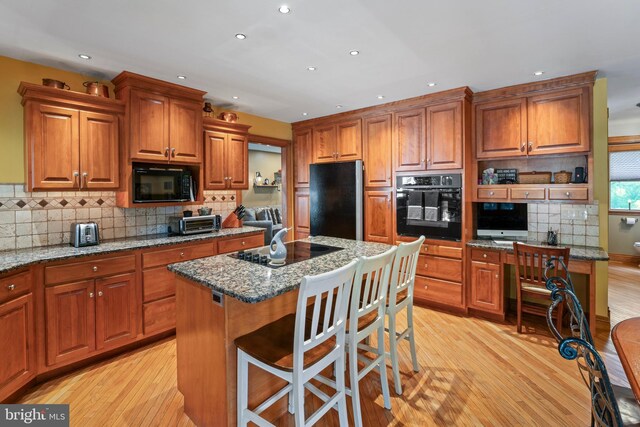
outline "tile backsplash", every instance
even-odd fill
[[[220,214],[223,219],[236,208],[235,191],[204,191],[205,202],[201,205],[183,206],[160,208],[120,208],[115,206],[115,192],[80,191],[66,192],[25,192],[23,184],[0,184],[0,250],[8,250],[69,243],[71,223],[91,221],[98,223],[101,239],[109,239],[163,233],[167,232],[168,216],[179,215],[184,209],[195,210],[201,206],[211,207],[214,214]]]
[[[599,216],[597,203],[582,205],[578,204],[540,203],[529,203],[528,208],[528,240],[546,241],[547,231],[551,229],[557,231],[560,244],[599,246]]]

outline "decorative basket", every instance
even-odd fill
[[[550,172],[537,172],[520,172],[518,176],[520,184],[546,184],[551,183],[551,179],[552,173]]]
[[[554,172],[554,182],[557,184],[566,184],[571,182],[572,174],[572,172],[562,171],[558,172]]]

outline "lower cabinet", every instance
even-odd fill
[[[393,244],[393,204],[392,200],[393,194],[393,190],[390,189],[386,190],[366,190],[364,193],[364,241]]]
[[[116,347],[135,340],[137,333],[136,318],[137,314],[135,293],[136,289],[135,273],[129,273],[102,278],[47,287],[45,291],[46,333],[46,363],[50,366],[80,359],[97,350]]]
[[[0,342],[2,346],[2,363],[0,363],[0,403],[35,376],[36,372],[35,337],[33,298],[32,293],[27,294],[4,303],[0,305]]]
[[[296,191],[294,198],[294,208],[295,238],[300,239],[308,237],[310,233],[310,197],[308,191]]]
[[[491,313],[503,314],[504,310],[503,299],[503,293],[501,275],[501,266],[497,264],[472,260],[471,265],[470,297],[469,302],[469,307]]]

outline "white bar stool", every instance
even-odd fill
[[[296,426],[309,426],[314,424],[331,409],[337,407],[341,427],[348,425],[345,388],[345,349],[346,319],[350,293],[358,262],[354,260],[346,266],[317,276],[304,276],[300,286],[296,313],[286,316],[235,340],[237,348],[237,424],[244,427],[250,421],[260,426],[273,426],[259,414],[287,394],[289,399],[289,412],[294,414]],[[253,409],[248,409],[248,377],[250,363],[288,382],[282,389]],[[336,377],[336,393],[332,396],[327,395],[308,381],[332,364]],[[325,403],[305,420],[304,403],[305,387]],[[306,318],[307,305],[313,305],[313,314],[310,320]]]
[[[413,320],[413,295],[416,270],[420,248],[426,237],[421,236],[417,241],[399,244],[393,265],[389,294],[389,299],[386,310],[388,318],[389,345],[390,351],[387,355],[391,359],[395,390],[398,395],[402,395],[402,388],[399,371],[397,346],[400,340],[409,340],[413,367],[414,372],[418,372],[419,368],[416,355]],[[403,309],[407,309],[407,328],[401,332],[397,332],[396,317]]]

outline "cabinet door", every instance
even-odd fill
[[[475,105],[476,142],[477,158],[487,158],[504,157],[525,155],[527,132],[526,98],[518,98],[516,99],[493,101]]]
[[[364,156],[365,176],[365,186],[374,187],[388,187],[392,185],[392,154],[391,131],[391,115],[385,115],[366,119],[365,124]]]
[[[462,101],[457,101],[444,104],[427,107],[426,113],[427,117],[427,170],[460,169],[463,167],[463,144]]]
[[[35,104],[28,110],[26,121],[29,134],[27,143],[31,160],[27,166],[29,175],[28,179],[30,190],[63,189],[75,189],[79,184],[79,112],[75,110],[39,104]]]
[[[336,126],[337,132],[337,160],[346,161],[358,160],[362,158],[362,134],[361,130],[362,126],[362,121],[360,119],[347,122],[340,123]]]
[[[589,88],[576,88],[530,97],[528,99],[528,128],[529,154],[534,155],[581,152],[588,152],[590,148],[590,125],[591,119],[590,96]]]
[[[95,339],[95,313],[94,280],[65,284],[46,288],[45,293],[46,331],[46,342],[47,362],[49,366],[64,362],[83,358],[95,350],[96,346]]]
[[[118,121],[118,116],[91,112],[80,112],[80,157],[81,187],[87,189],[118,189],[119,179]]]
[[[503,309],[503,292],[500,274],[500,266],[496,264],[473,261],[471,263],[471,285],[470,306],[485,311],[496,313],[502,313]]]
[[[426,165],[425,138],[425,110],[421,108],[397,113],[395,115],[396,155],[396,171],[420,171],[425,170]]]
[[[312,161],[312,129],[299,130],[294,135],[294,173],[295,187],[309,187],[309,165]]]
[[[332,162],[336,161],[337,150],[336,139],[336,125],[328,125],[326,126],[321,126],[313,128],[313,142],[314,162],[318,163],[327,162]]]
[[[393,191],[389,190],[377,191],[365,191],[364,211],[365,221],[364,227],[365,237],[365,241],[393,244],[393,222],[392,199]]]
[[[248,168],[248,138],[244,136],[230,134],[227,138],[225,149],[226,167],[229,185],[229,188],[234,189],[249,189]]]
[[[211,131],[205,131],[204,136],[205,165],[204,174],[205,183],[203,188],[210,190],[221,189],[225,189],[227,185],[225,158],[224,159],[227,135],[223,133]]]
[[[305,233],[308,235],[310,232],[310,202],[309,193],[305,192],[296,192],[294,199],[295,209],[295,227],[296,235],[299,235],[296,233]]]
[[[130,273],[96,280],[96,331],[96,344],[99,349],[119,346],[136,338],[136,286],[135,273]]]
[[[200,163],[202,160],[202,145],[201,141],[202,123],[202,111],[200,103],[187,102],[171,99],[169,104],[170,110],[169,142],[171,153],[170,155],[171,161],[186,163]]]
[[[129,135],[130,157],[136,160],[142,160],[165,161],[169,160],[169,99],[163,96],[136,90],[131,90]]]
[[[2,401],[35,376],[35,337],[34,322],[33,297],[30,293],[0,305],[0,342],[3,348],[2,363],[0,363],[0,401]]]

